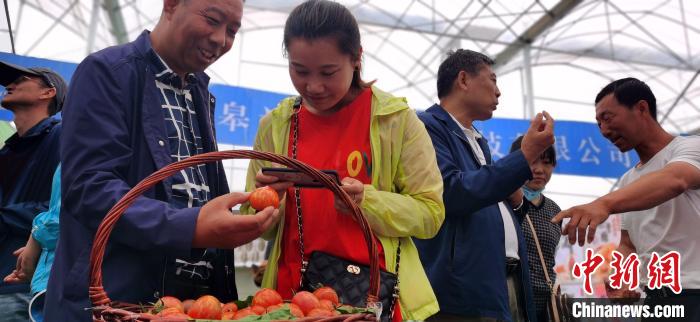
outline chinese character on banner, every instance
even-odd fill
[[[493,159],[499,159],[505,156],[504,155],[500,150],[501,150],[501,136],[492,131],[489,131],[487,136],[486,139],[488,142],[490,151]]]
[[[639,285],[639,268],[640,260],[637,254],[633,253],[631,254],[623,261],[624,256],[617,251],[613,251],[612,254],[613,259],[610,265],[614,271],[609,277],[611,287],[615,289],[621,289],[623,281],[627,285],[629,285],[629,290],[636,289]]]
[[[591,276],[604,260],[603,256],[599,254],[594,254],[593,250],[589,248],[586,251],[586,260],[582,263],[575,263],[572,272],[573,277],[578,278],[584,277],[584,290],[587,294],[592,295],[593,293],[592,285]]]
[[[624,153],[619,150],[616,148],[611,148],[610,151],[610,158],[612,163],[616,163],[617,162],[623,164],[626,168],[630,168],[631,164],[631,160],[629,155],[628,153]]]
[[[595,163],[596,165],[600,165],[600,161],[597,155],[602,151],[594,143],[591,137],[587,137],[589,138],[582,140],[579,146],[578,151],[584,151],[582,157],[580,161],[583,163]]]
[[[220,119],[219,124],[224,124],[228,126],[230,132],[235,132],[236,128],[241,127],[239,128],[247,129],[249,125],[249,119],[246,115],[246,106],[242,105],[239,105],[234,101],[227,103],[223,106],[223,115]]]
[[[566,136],[560,135],[562,136],[555,136],[555,141],[554,146],[556,153],[557,161],[561,159],[565,160],[566,161],[570,161],[571,159],[569,155],[569,151],[567,143]]]
[[[653,252],[647,267],[649,281],[647,285],[649,289],[660,289],[665,286],[668,286],[674,293],[678,294],[683,290],[680,281],[680,254],[676,251],[672,251],[661,257],[655,252]]]

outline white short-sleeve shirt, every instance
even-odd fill
[[[678,251],[681,256],[681,267],[680,271],[681,284],[684,289],[700,289],[700,190],[688,190],[682,194],[655,207],[646,210],[629,212],[622,214],[622,223],[621,228],[628,231],[631,241],[635,245],[637,253],[640,257],[640,275],[641,285],[647,285],[647,267],[652,252],[657,252],[660,257],[671,251]],[[684,162],[700,169],[700,137],[696,136],[676,137],[645,164],[631,169],[620,179],[620,188],[628,185],[645,175],[663,168],[668,164],[674,162]]]

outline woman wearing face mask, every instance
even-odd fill
[[[561,211],[560,207],[552,200],[544,196],[542,192],[549,181],[556,165],[556,153],[554,147],[550,146],[540,157],[537,161],[530,165],[533,176],[522,188],[524,199],[529,205],[527,213],[535,230],[546,266],[548,275],[553,286],[556,280],[556,274],[554,270],[556,250],[561,237],[561,225],[551,223],[551,219]],[[551,289],[547,282],[530,224],[525,220],[521,226],[527,246],[530,277],[534,295],[534,300],[538,321],[552,321],[548,314],[547,305],[550,299]],[[520,149],[523,137],[519,136],[512,144],[510,152]]]
[[[343,188],[363,210],[373,231],[379,238],[380,268],[392,273],[396,271],[397,251],[400,248],[399,297],[393,319],[423,320],[438,311],[437,302],[421,265],[411,237],[430,238],[437,233],[444,219],[444,206],[442,200],[442,180],[436,161],[436,155],[426,130],[404,98],[394,97],[361,79],[362,50],[357,22],[348,9],[336,2],[312,0],[302,3],[291,12],[285,24],[283,45],[289,62],[289,72],[293,84],[300,96],[287,98],[261,120],[254,146],[255,150],[272,152],[296,158],[318,169],[331,169],[338,172]],[[259,171],[263,167],[275,166],[267,162],[253,160],[248,171],[247,190],[267,185],[276,189],[285,199],[281,211],[284,217],[272,232],[274,244],[263,280],[263,287],[275,288],[286,300],[299,290],[302,258],[300,252],[302,241],[304,261],[315,250],[367,266],[369,258],[360,226],[348,215],[344,205],[328,189],[293,188],[291,183],[278,181],[277,177],[264,175]],[[301,236],[297,226],[301,215],[303,224]],[[301,203],[297,205],[297,193]]]

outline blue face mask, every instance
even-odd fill
[[[531,201],[539,199],[539,198],[541,194],[544,189],[534,190],[526,186],[523,186],[522,188],[524,196],[527,200]]]

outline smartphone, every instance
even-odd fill
[[[325,186],[319,181],[298,170],[289,168],[272,168],[266,167],[261,170],[264,175],[273,176],[278,177],[282,181],[287,181],[294,182],[295,187],[314,188],[324,188]],[[333,170],[320,170],[324,173],[332,177],[332,179],[336,184],[341,185],[337,171]]]

